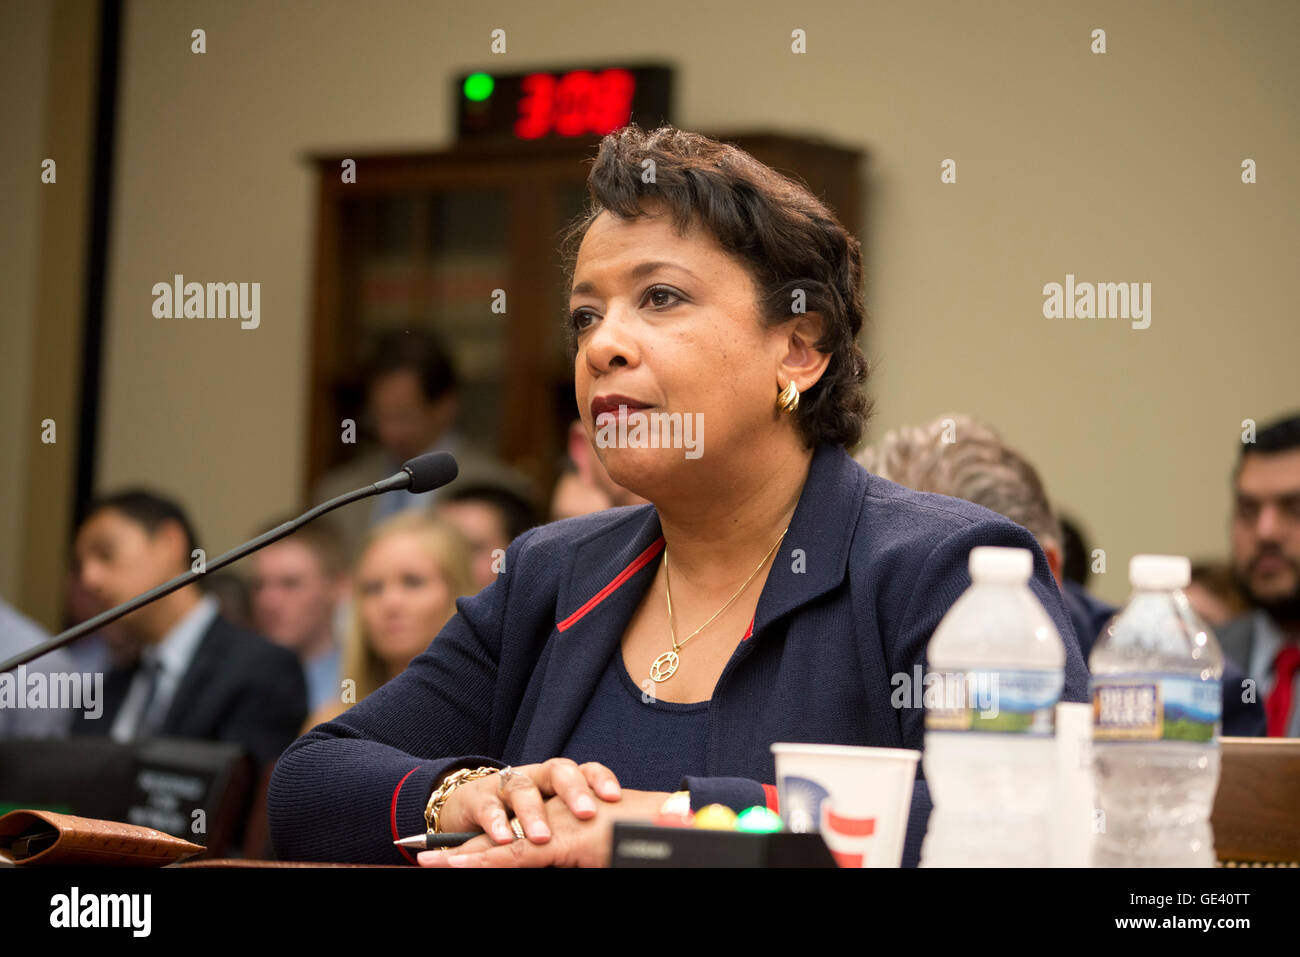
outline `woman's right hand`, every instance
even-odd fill
[[[515,767],[455,787],[439,813],[440,830],[445,833],[470,831],[480,829],[502,845],[517,839],[508,821],[511,816],[518,818],[528,840],[541,845],[551,839],[544,802],[553,796],[561,798],[574,816],[584,820],[597,815],[597,800],[616,802],[621,798],[621,788],[614,773],[602,764],[590,761],[581,765],[567,758],[554,758],[541,763]]]

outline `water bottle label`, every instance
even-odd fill
[[[923,700],[926,710],[926,730],[1009,733],[1050,736],[1054,734],[1056,705],[1063,689],[1063,674],[1058,671],[1006,671],[969,670],[944,673],[932,673],[927,677]]]
[[[1158,740],[1209,743],[1217,737],[1221,715],[1221,685],[1217,679],[1207,681],[1183,675],[1146,674],[1142,675],[1096,675],[1090,682],[1094,716],[1094,741],[1151,741]]]

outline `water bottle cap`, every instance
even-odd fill
[[[1179,589],[1187,587],[1191,578],[1191,563],[1187,557],[1168,555],[1136,555],[1131,558],[1129,576],[1131,585],[1136,588],[1157,589]]]
[[[969,556],[969,569],[972,580],[978,582],[1020,584],[1028,581],[1032,572],[1032,554],[1028,549],[1008,547],[979,546],[972,549]]]

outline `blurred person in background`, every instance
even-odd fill
[[[501,483],[477,482],[473,484],[460,484],[447,494],[435,510],[435,514],[457,526],[466,538],[471,549],[473,575],[477,591],[495,581],[506,549],[512,541],[524,532],[538,524],[536,507],[533,503],[530,489],[516,488]]]
[[[582,422],[580,418],[571,423],[567,438],[568,465],[562,472],[551,498],[550,517],[552,521],[591,513],[612,507],[642,504],[648,501],[613,481],[596,452]]]
[[[255,630],[272,642],[295,653],[303,668],[307,684],[309,714],[338,698],[341,663],[341,648],[336,628],[338,609],[348,590],[348,572],[341,539],[335,527],[326,520],[318,520],[252,554],[250,588]],[[268,525],[263,533],[283,525],[283,521]]]
[[[20,707],[17,700],[10,700],[0,693],[0,738],[46,738],[67,736],[76,712],[71,709],[48,707],[52,702],[47,698],[44,707],[33,707],[26,701]],[[0,598],[0,662],[48,640],[50,636],[37,624]],[[28,678],[39,673],[47,676],[81,671],[75,659],[65,647],[47,653],[26,664],[24,673]],[[14,694],[25,694],[30,684],[18,684],[16,670],[10,673]]]
[[[387,477],[398,471],[405,462],[426,452],[447,451],[456,457],[461,475],[446,487],[419,494],[397,490],[334,512],[332,518],[342,537],[346,556],[353,561],[368,528],[406,509],[427,510],[468,475],[501,467],[495,459],[473,446],[456,427],[458,411],[458,379],[450,356],[432,333],[418,329],[387,332],[378,339],[366,375],[366,419],[378,442],[378,447],[363,451],[357,458],[327,473],[316,483],[313,494],[316,504]]]
[[[115,667],[128,667],[135,661],[139,652],[139,642],[131,632],[122,628],[120,622],[113,622],[75,641],[64,648],[74,658],[76,670],[83,672],[106,672]],[[65,582],[63,628],[69,629],[90,619],[103,610],[83,584],[74,567],[70,567]],[[75,556],[69,556],[69,566],[75,566]]]
[[[1064,555],[1061,577],[1067,581],[1071,581],[1086,588],[1091,573],[1092,551],[1090,544],[1079,523],[1066,514],[1058,510],[1056,514],[1058,523],[1061,529]]]
[[[914,489],[962,498],[1001,514],[1030,531],[1038,541],[1061,590],[1085,663],[1098,637],[1118,609],[1096,598],[1063,575],[1063,535],[1036,467],[1008,446],[992,427],[961,414],[949,414],[920,427],[906,427],[888,432],[875,446],[862,450],[856,458],[871,472]],[[1265,728],[1264,713],[1257,701],[1243,693],[1244,673],[1225,658],[1222,686],[1222,734],[1232,736],[1263,736]]]
[[[609,499],[602,490],[584,481],[574,463],[565,456],[561,464],[558,478],[551,496],[549,511],[549,520],[555,521],[593,513],[610,507]]]
[[[1216,561],[1193,562],[1191,573],[1191,582],[1184,591],[1191,605],[1204,620],[1217,629],[1249,610],[1249,604],[1239,587],[1230,562]]]
[[[395,516],[370,531],[352,577],[352,595],[349,627],[343,643],[341,680],[346,686],[312,714],[303,730],[331,720],[401,673],[415,656],[426,650],[450,618],[456,613],[456,599],[477,592],[472,573],[470,546],[458,529],[447,521],[418,511]]]
[[[1115,610],[1087,593],[1083,588],[1064,576],[1064,536],[1036,470],[1029,462],[1007,447],[994,429],[963,414],[955,413],[938,417],[926,425],[905,427],[889,431],[878,442],[861,450],[855,458],[868,470],[907,487],[965,499],[1008,517],[1035,535],[1061,591],[1085,660],[1096,637]]]
[[[99,720],[76,716],[72,733],[109,736],[123,744],[155,736],[234,742],[244,747],[260,770],[275,760],[295,736],[306,714],[306,685],[296,656],[221,618],[217,599],[192,583],[134,611],[115,623],[138,643],[139,655],[129,664],[111,669],[104,679],[104,709]],[[113,607],[190,570],[196,540],[190,521],[177,503],[146,490],[131,490],[97,499],[78,526],[74,544],[74,568],[100,611]]]
[[[228,571],[219,571],[202,577],[201,584],[203,592],[216,598],[221,616],[226,620],[246,630],[253,630],[251,597],[247,584],[239,575]]]
[[[1254,443],[1243,443],[1233,477],[1234,503],[1231,524],[1231,557],[1237,584],[1251,606],[1248,612],[1223,625],[1218,631],[1223,651],[1256,681],[1263,694],[1270,736],[1300,737],[1300,587],[1300,415],[1293,415],[1258,430]]]

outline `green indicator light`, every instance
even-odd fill
[[[490,97],[494,88],[494,81],[490,75],[483,73],[475,73],[465,79],[463,87],[464,95],[468,100],[476,102],[484,101]]]

